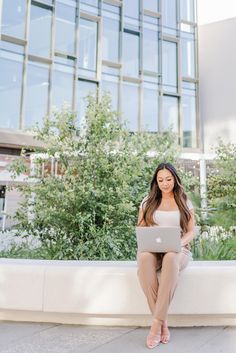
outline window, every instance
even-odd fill
[[[139,89],[138,85],[131,83],[127,82],[123,82],[123,88],[122,107],[123,119],[127,122],[127,126],[129,130],[134,132],[138,130],[138,126],[139,104]]]
[[[155,132],[158,131],[158,94],[157,85],[155,85],[148,83],[144,83],[143,98],[143,126],[145,131]]]
[[[54,65],[53,75],[52,82],[52,101],[53,105],[59,108],[65,103],[70,104],[68,105],[72,106],[73,88],[73,80],[74,76],[73,74],[74,70],[73,67],[69,67],[65,65],[55,64]]]
[[[195,45],[194,38],[193,34],[185,32],[183,33],[182,31],[183,34],[181,38],[181,42],[182,60],[182,76],[194,78],[195,76]]]
[[[165,131],[171,128],[174,132],[178,132],[178,99],[177,97],[167,96],[163,96],[163,102],[162,106],[163,110],[162,119],[162,130]]]
[[[56,14],[56,27],[55,50],[63,52],[70,54],[75,54],[75,32],[76,28],[75,23],[76,17],[76,13],[75,2],[72,6],[66,5],[57,1],[55,10]]]
[[[85,81],[79,80],[78,87],[78,116],[79,124],[84,123],[86,113],[87,105],[86,96],[87,98],[88,94],[92,94],[94,97],[96,94],[97,88],[97,84],[94,82]]]
[[[25,27],[26,7],[26,0],[14,0],[14,6],[11,0],[4,0],[2,6],[2,33],[11,36],[23,39],[25,38]],[[1,13],[1,8],[0,10]],[[1,3],[0,6],[1,7]]]
[[[96,22],[82,18],[80,20],[80,28],[79,51],[79,67],[84,70],[80,72],[86,74],[85,70],[89,71],[96,72],[96,68],[97,48],[97,22]]]
[[[155,25],[147,23],[144,23],[143,36],[143,70],[157,73],[158,71],[158,29],[157,24]]]
[[[138,77],[139,75],[139,36],[140,35],[126,31],[123,34],[123,61],[124,59],[123,68],[123,74],[126,76]]]
[[[125,0],[124,3],[124,14],[125,16],[137,19],[139,18],[139,0]]]
[[[50,9],[33,5],[31,5],[30,20],[30,28],[29,49],[29,53],[33,55],[45,57],[49,57],[51,48],[51,28],[52,14]]]
[[[45,115],[47,114],[48,98],[49,74],[49,69],[48,65],[32,62],[28,62],[27,79],[26,103],[25,110],[25,128],[34,125],[37,121],[41,125]]]
[[[163,84],[166,91],[172,92],[176,92],[177,88],[177,45],[175,42],[165,41],[163,43],[163,60],[162,58],[163,64]]]
[[[118,77],[113,76],[111,75],[103,74],[102,77],[102,89],[104,93],[108,92],[111,97],[112,109],[116,111],[118,110]]]
[[[22,54],[24,48],[13,44],[9,44],[5,46],[8,47],[8,50],[0,50],[0,70],[1,74],[0,87],[0,105],[1,109],[0,122],[0,127],[3,128],[19,129],[20,114],[21,96],[22,79],[23,65],[23,55],[15,53],[15,46],[18,47],[16,51],[22,50]],[[10,103],[14,101],[14,104]]]
[[[196,135],[196,95],[195,84],[191,83],[183,83],[183,94],[182,101],[183,123],[183,147],[197,148]]]
[[[103,53],[103,60],[106,60],[114,62],[118,62],[119,60],[119,45],[120,27],[119,16],[112,14],[112,18],[106,17],[104,13],[103,22],[103,43],[102,47]]]
[[[193,0],[180,0],[180,4],[181,20],[189,21],[190,22],[195,22],[195,1]]]
[[[177,13],[176,0],[166,0],[162,1],[162,18],[163,26],[164,26],[163,30],[165,33],[174,35],[176,34],[177,22]]]
[[[158,12],[158,2],[160,1],[156,0],[144,0],[143,3],[143,5],[144,9],[149,10],[154,12]]]

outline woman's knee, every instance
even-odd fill
[[[156,268],[157,266],[157,261],[154,254],[150,252],[139,252],[137,255],[137,260],[138,266],[139,268],[143,268],[147,267]]]
[[[179,261],[179,255],[180,257],[179,253],[173,252],[169,252],[165,253],[165,254],[163,258],[163,262],[166,263],[175,264],[177,265]]]

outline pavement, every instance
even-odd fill
[[[0,353],[87,353],[91,352],[98,353],[138,353],[151,351],[145,345],[145,340],[148,333],[148,327],[118,327],[70,325],[47,323],[15,322],[0,321]],[[198,327],[170,328],[171,334],[171,340],[167,345],[161,344],[152,350],[152,352],[179,353],[236,353],[236,326],[220,326],[216,327]]]

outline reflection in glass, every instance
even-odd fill
[[[20,114],[21,92],[22,79],[23,61],[23,56],[13,53],[2,51],[0,53],[0,70],[1,74],[0,81],[0,105],[1,109],[0,114],[0,127],[4,128],[19,129]]]
[[[163,26],[172,29],[176,29],[177,27],[177,15],[176,0],[165,0],[163,1],[162,2],[162,20]],[[175,32],[164,29],[165,33],[172,33],[174,34]]]
[[[87,106],[88,103],[86,99],[87,95],[91,94],[96,97],[97,85],[95,82],[92,82],[79,80],[78,85],[78,109],[77,107],[78,112],[78,116],[79,124],[83,123],[85,119],[85,117]]]
[[[144,130],[147,131],[154,132],[158,131],[158,96],[157,85],[145,84],[143,94],[143,122]]]
[[[123,73],[125,76],[129,76],[138,77],[139,75],[139,36],[135,34],[132,34],[128,32],[124,32],[123,35],[123,61],[124,59],[123,68]]]
[[[181,20],[183,20],[191,22],[195,22],[195,14],[194,16],[195,8],[194,10],[195,1],[193,0],[180,0],[180,4]]]
[[[162,117],[162,130],[165,131],[171,128],[174,132],[178,132],[178,99],[177,97],[167,96],[163,96],[162,108],[163,112]]]
[[[14,4],[13,6],[12,0],[4,0],[1,6],[1,0],[0,3],[0,8],[2,5],[2,25],[1,23],[2,28],[1,29],[2,33],[11,36],[19,38],[24,39],[25,35],[25,27],[26,5],[26,0],[14,0]],[[0,16],[1,14],[1,8],[0,10]],[[0,18],[1,20],[1,15]]]
[[[129,130],[133,132],[138,130],[138,126],[139,104],[139,89],[138,85],[127,82],[124,82],[123,84],[122,107],[123,119],[127,122],[127,126]]]
[[[102,83],[102,91],[109,94],[111,98],[112,108],[113,110],[118,111],[118,79],[117,77],[113,77],[110,75],[106,75],[104,74],[102,78],[103,78]]]
[[[167,86],[166,89],[171,92],[176,91],[177,83],[177,45],[175,42],[165,41],[163,43],[163,56],[162,60],[163,64],[163,85]]]
[[[138,19],[139,17],[139,0],[125,0],[124,3],[124,12],[125,16]]]
[[[144,9],[149,10],[154,12],[158,12],[158,0],[144,0],[143,3],[143,5]]]
[[[49,69],[48,65],[32,62],[28,62],[27,77],[26,101],[25,108],[25,128],[34,125],[37,121],[40,124],[42,124],[43,119],[47,112],[48,98],[49,74]]]
[[[98,0],[81,0],[81,4],[82,3],[93,6],[97,7],[98,5]]]
[[[183,123],[183,147],[187,147],[196,148],[196,98],[191,92],[189,95],[185,94],[182,98]]]
[[[64,4],[57,1],[56,3],[56,7],[55,11],[56,15],[55,46],[56,50],[71,54],[74,54],[75,50],[75,31],[76,27],[75,24],[76,14],[75,3],[74,6],[68,6]]]
[[[193,38],[191,34],[189,34],[189,36],[186,32],[185,35],[181,40],[182,58],[182,76],[195,78],[195,49],[194,47],[195,43]],[[190,38],[187,37],[190,36]]]
[[[89,70],[96,71],[96,67],[97,47],[97,23],[83,18],[80,19],[79,52],[79,67],[85,69]]]
[[[39,6],[31,5],[30,18],[30,28],[29,49],[29,53],[33,55],[48,57],[50,56],[51,36],[51,25],[52,15],[51,10],[40,7]]]
[[[63,65],[55,64],[54,67],[52,82],[52,104],[58,108],[59,108],[65,103],[70,104],[68,105],[72,106],[73,88],[73,76],[74,78],[73,71],[74,71],[72,67],[70,67]]]
[[[119,21],[119,17],[118,20],[110,18],[104,17],[103,20],[103,44],[102,48],[103,52],[103,60],[113,61],[114,62],[118,62],[119,60],[119,27],[120,29]]]
[[[144,24],[143,35],[143,68],[144,70],[153,72],[157,73],[158,71],[158,30],[156,26],[149,24]]]

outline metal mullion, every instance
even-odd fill
[[[162,131],[163,130],[163,126],[162,122],[163,118],[163,112],[162,114],[163,108],[163,69],[162,65],[163,39],[163,30],[162,15],[160,17],[158,25],[158,52],[158,69],[159,73],[158,88],[159,92],[158,97],[158,131]],[[162,14],[162,3],[160,0],[159,5],[159,13]]]
[[[100,98],[100,86],[102,71],[102,24],[101,17],[99,17],[99,19],[97,22],[97,42],[96,61],[96,78],[99,84],[98,89],[99,87],[98,94],[98,98]],[[101,11],[101,7],[100,10]],[[101,12],[99,13],[101,14]]]
[[[79,49],[79,27],[80,9],[80,3],[78,0],[76,3],[76,16],[75,35],[75,54],[76,58],[74,61],[74,71],[73,90],[72,104],[72,108],[75,112],[77,109],[77,100],[78,82],[78,67]]]
[[[182,60],[181,49],[180,32],[181,34],[180,28],[181,24],[180,17],[181,17],[180,12],[180,2],[181,1],[177,0],[176,6],[177,24],[177,32],[178,42],[176,43],[177,47],[177,57],[176,55],[177,61],[176,65],[177,73],[177,91],[179,95],[178,102],[178,125],[177,123],[178,129],[178,142],[180,146],[182,146],[183,140],[183,120],[182,99]]]
[[[144,126],[143,122],[144,118],[144,113],[143,115],[144,109],[144,98],[143,75],[143,27],[144,17],[143,0],[140,0],[140,7],[141,5],[139,16],[140,29],[139,42],[139,67],[140,79],[141,81],[139,87],[139,100],[140,104],[139,105],[138,124],[138,130],[143,132]]]
[[[118,95],[118,107],[119,119],[121,119],[122,106],[123,102],[123,90],[122,92],[123,84],[122,78],[123,76],[123,64],[124,66],[123,57],[123,42],[124,24],[124,4],[123,2],[120,8],[120,27],[119,46],[119,62],[121,65],[119,75]]]
[[[26,44],[26,40],[14,37],[8,35],[2,34],[1,37],[2,40],[8,42],[18,45],[25,46]]]
[[[147,16],[158,18],[162,17],[161,16],[161,13],[160,12],[150,11],[152,10],[143,9],[143,14]]]
[[[49,76],[48,95],[47,109],[47,113],[50,117],[51,114],[52,98],[52,84],[53,68],[54,60],[55,42],[55,0],[53,0],[53,5],[54,5],[51,12],[51,41],[50,56],[52,61],[51,62],[49,65]]]
[[[20,117],[20,129],[24,129],[24,121],[25,105],[26,93],[27,85],[26,87],[27,81],[27,75],[28,61],[29,41],[30,18],[31,1],[27,0],[26,15],[25,21],[26,19],[25,34],[26,42],[24,54],[23,74],[22,76],[21,95]]]
[[[203,154],[204,152],[204,143],[203,124],[202,119],[200,115],[199,91],[199,61],[198,40],[198,27],[196,27],[194,33],[195,53],[195,71],[196,77],[194,78],[198,78],[196,84],[196,107],[195,105],[196,111],[196,147],[200,149]],[[196,10],[193,15],[196,15],[196,19],[197,17],[197,7]],[[194,1],[194,5],[195,7],[195,3]]]
[[[118,0],[103,0],[104,3],[111,4],[112,5],[121,7],[122,5],[122,1]]]
[[[28,59],[31,61],[38,62],[44,64],[48,64],[48,65],[52,64],[52,59],[47,58],[34,55],[28,54]]]
[[[48,10],[52,10],[54,6],[55,5],[50,5],[40,1],[35,0],[31,0],[31,4],[37,6]]]
[[[80,18],[81,18],[97,22],[101,19],[99,18],[101,17],[97,16],[83,12],[80,12]]]

